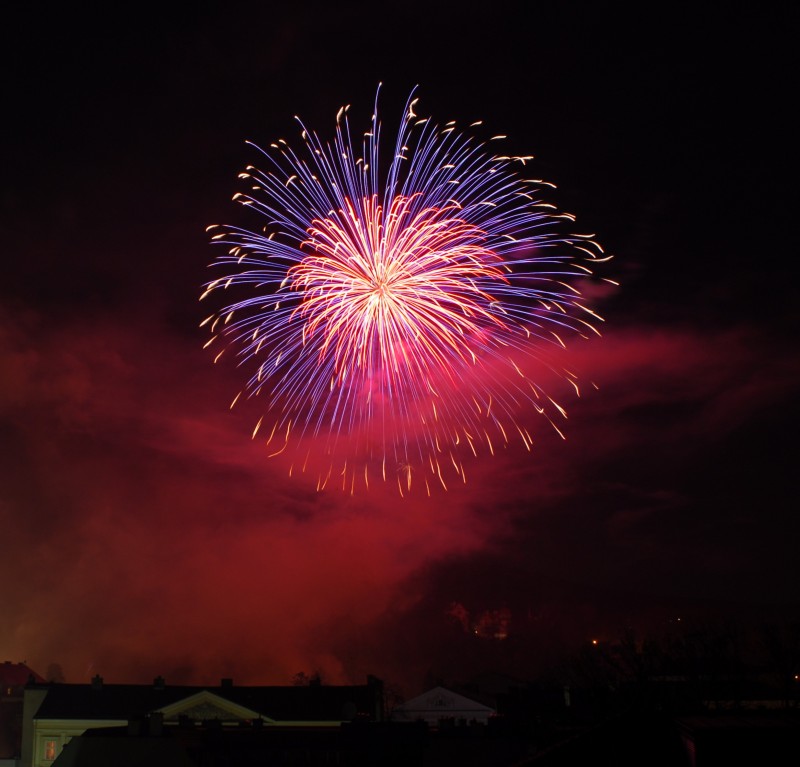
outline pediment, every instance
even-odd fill
[[[491,708],[443,687],[437,687],[397,707],[401,711],[428,712],[440,712],[444,715],[450,712],[494,712]]]
[[[236,721],[262,719],[268,722],[274,721],[258,712],[223,698],[207,690],[204,690],[157,710],[164,715],[165,720],[177,720],[180,716],[185,716],[193,720],[205,720]]]

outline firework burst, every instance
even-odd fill
[[[520,174],[530,157],[504,156],[491,150],[503,135],[484,142],[418,115],[412,92],[391,155],[384,158],[376,103],[369,129],[354,141],[346,106],[337,114],[334,140],[327,144],[300,122],[303,148],[298,153],[283,139],[262,151],[267,170],[248,167],[239,177],[251,187],[233,198],[262,216],[262,231],[212,225],[212,241],[226,250],[211,264],[223,274],[207,284],[202,298],[224,291],[226,305],[203,321],[212,329],[208,346],[218,340],[233,350],[249,376],[243,391],[250,397],[265,395],[264,411],[252,435],[264,435],[271,455],[292,453],[292,469],[317,471],[320,489],[332,481],[351,491],[374,478],[396,482],[401,493],[409,491],[415,476],[429,492],[432,479],[446,487],[448,474],[466,480],[463,456],[490,453],[516,439],[529,451],[533,440],[520,415],[533,409],[553,422],[566,414],[542,389],[529,371],[543,368],[542,352],[549,344],[564,346],[564,336],[594,332],[597,316],[582,302],[579,285],[605,257],[592,235],[562,234],[566,222],[575,220],[545,201],[543,192],[553,185]],[[577,388],[574,374],[558,370]]]

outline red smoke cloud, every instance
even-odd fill
[[[97,671],[111,681],[142,681],[161,673],[170,681],[207,681],[227,675],[248,683],[287,683],[297,671],[320,670],[328,682],[360,681],[367,672],[417,682],[431,660],[420,656],[404,667],[394,659],[392,627],[404,622],[403,633],[436,634],[438,625],[422,621],[421,606],[441,587],[423,577],[448,563],[485,555],[518,557],[519,526],[557,504],[575,504],[572,522],[592,512],[581,507],[599,488],[625,500],[602,523],[610,540],[647,539],[646,525],[682,505],[681,489],[656,481],[637,487],[597,473],[602,467],[654,449],[689,458],[700,442],[707,447],[791,393],[798,372],[795,362],[772,355],[744,331],[701,336],[680,332],[624,331],[578,347],[571,362],[598,382],[579,400],[571,396],[565,443],[541,419],[532,421],[536,437],[532,455],[517,445],[467,467],[468,485],[455,484],[450,492],[402,499],[390,484],[353,497],[336,489],[316,494],[312,479],[286,477],[280,464],[266,460],[262,446],[249,440],[252,424],[227,410],[231,381],[209,364],[196,339],[172,335],[154,321],[45,326],[31,315],[4,319],[1,340],[4,365],[0,396],[6,454],[2,469],[0,595],[9,619],[0,628],[0,652],[40,670],[60,662],[68,681],[84,681]],[[471,608],[513,635],[514,621],[489,616],[498,603]],[[541,549],[536,556],[546,568],[563,553]],[[449,598],[436,611],[444,628]],[[527,584],[505,584],[508,592],[530,588]]]
[[[2,352],[10,374],[3,378],[2,408],[12,453],[5,466],[2,518],[6,535],[2,596],[15,618],[1,636],[7,657],[23,657],[39,668],[57,659],[69,680],[81,680],[97,670],[119,680],[161,673],[180,679],[202,679],[235,672],[251,681],[286,681],[297,671],[321,668],[329,680],[342,681],[347,675],[327,648],[326,625],[346,615],[358,632],[399,599],[398,586],[422,565],[445,554],[473,550],[484,540],[488,523],[464,510],[464,493],[456,491],[444,505],[440,498],[405,501],[382,487],[355,499],[338,491],[316,494],[306,478],[288,480],[226,407],[206,358],[187,341],[107,322],[101,327],[43,328],[32,321],[6,325]]]

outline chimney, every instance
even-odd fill
[[[372,707],[371,715],[378,721],[384,721],[386,716],[384,690],[384,684],[382,680],[374,675],[367,674],[367,684],[372,696]]]
[[[153,685],[154,689],[159,690],[165,690],[165,680],[163,676],[160,675],[154,678]]]
[[[162,712],[152,712],[149,716],[149,736],[161,736],[163,733],[163,723],[164,717]]]
[[[98,673],[91,679],[91,686],[93,690],[102,690],[103,684],[103,679]]]

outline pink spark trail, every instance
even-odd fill
[[[240,365],[250,373],[244,389],[248,397],[265,395],[264,411],[252,436],[265,435],[270,455],[292,454],[291,471],[315,472],[319,489],[334,483],[351,492],[375,478],[396,483],[401,494],[409,491],[416,476],[430,493],[432,480],[447,488],[448,474],[466,482],[464,457],[490,453],[516,439],[529,451],[533,440],[521,416],[533,409],[551,421],[566,415],[535,380],[536,372],[552,366],[542,353],[549,345],[565,346],[565,337],[597,332],[592,323],[600,319],[581,299],[580,282],[592,278],[595,264],[608,260],[592,235],[563,234],[565,223],[575,219],[544,200],[543,192],[553,185],[519,175],[531,158],[492,154],[495,137],[485,144],[456,131],[454,122],[441,127],[415,113],[417,99],[409,100],[387,169],[382,166],[377,99],[369,130],[356,142],[350,129],[347,106],[338,112],[334,141],[325,143],[301,124],[303,151],[297,154],[283,139],[264,150],[267,171],[250,166],[239,177],[251,187],[233,198],[262,215],[262,231],[213,225],[212,241],[227,248],[211,265],[224,273],[207,284],[202,298],[223,291],[232,298],[206,319],[214,342],[235,350]],[[576,387],[575,374],[558,369]]]

